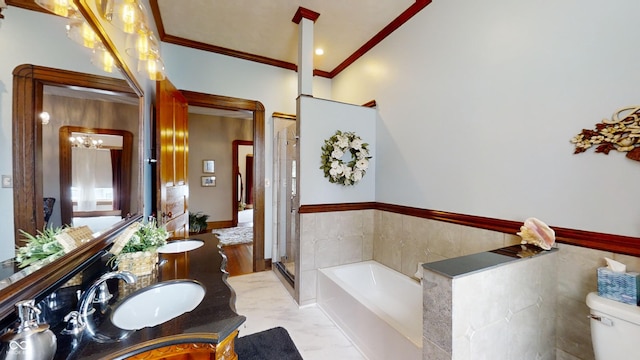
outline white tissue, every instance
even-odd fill
[[[613,272],[624,273],[626,272],[626,265],[614,260],[605,257],[605,260],[607,264],[607,268]]]

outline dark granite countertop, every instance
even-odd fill
[[[557,247],[547,251],[533,245],[526,244],[524,245],[514,245],[494,250],[428,263],[423,264],[424,270],[429,270],[450,278],[455,278],[491,268],[510,262],[533,257],[549,252],[557,251]]]
[[[139,277],[137,286],[130,288],[123,287],[123,280],[110,280],[109,289],[120,287],[121,291],[115,291],[114,298],[109,303],[111,308],[137,287],[147,286],[156,282],[182,278],[197,280],[207,289],[204,298],[195,309],[157,326],[129,332],[125,339],[115,340],[111,337],[105,340],[100,340],[86,331],[79,336],[60,334],[65,322],[52,329],[58,340],[58,348],[55,359],[122,359],[138,353],[165,346],[183,343],[218,343],[235,331],[247,319],[235,312],[235,294],[225,280],[229,276],[220,269],[227,262],[220,253],[217,238],[212,234],[193,235],[189,240],[203,240],[205,245],[192,251],[168,256],[168,261],[158,267],[157,272],[151,275]],[[112,334],[114,327],[107,319],[96,328],[98,333]]]

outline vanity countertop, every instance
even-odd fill
[[[182,278],[192,279],[201,283],[206,288],[204,298],[195,309],[159,325],[131,332],[126,338],[118,341],[109,340],[105,342],[99,340],[86,331],[79,336],[65,335],[60,333],[65,323],[52,329],[57,337],[58,347],[55,359],[116,359],[125,358],[134,354],[169,345],[184,343],[219,343],[239,328],[246,318],[235,313],[235,294],[225,280],[229,276],[220,269],[226,261],[220,253],[217,239],[212,233],[192,236],[189,240],[203,240],[205,245],[188,252],[175,255],[168,261],[158,266],[157,272],[143,279],[139,278],[137,282],[143,282],[138,287],[156,282]],[[111,305],[123,299],[111,299]],[[102,324],[96,328],[100,332]]]

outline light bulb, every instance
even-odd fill
[[[78,11],[77,7],[72,1],[68,0],[35,0],[35,3],[41,7],[57,15],[65,17],[69,17],[75,15]]]
[[[123,31],[130,34],[134,32],[137,19],[137,10],[135,2],[132,0],[126,0],[121,9],[121,19],[123,23]]]
[[[41,114],[40,112],[39,118],[41,119],[41,123],[44,125],[48,124],[50,120],[50,115],[48,112],[44,111]]]
[[[114,62],[114,60],[112,56],[109,52],[103,50],[102,61],[103,65],[102,67],[104,71],[109,73],[113,72]]]

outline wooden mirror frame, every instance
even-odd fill
[[[125,130],[94,128],[90,128],[74,126],[64,126],[59,129],[60,184],[60,203],[62,224],[71,224],[74,216],[73,205],[71,197],[72,173],[72,157],[71,153],[72,149],[69,139],[72,133],[96,134],[122,136],[122,161],[120,165],[122,169],[122,187],[119,191],[120,215],[124,217],[131,213],[130,203],[131,193],[131,175],[133,139],[133,134]],[[122,194],[127,194],[127,196],[122,196]],[[114,193],[114,197],[118,194]]]
[[[125,96],[139,98],[126,81],[112,78],[30,65],[21,65],[14,70],[13,123],[13,138],[14,220],[15,242],[17,246],[21,245],[19,233],[20,229],[32,234],[44,227],[42,159],[42,125],[38,118],[43,106],[43,89],[45,85],[91,89],[95,89]],[[140,198],[139,204],[142,204],[142,194],[139,194]],[[143,107],[142,98],[140,98],[140,107]]]

